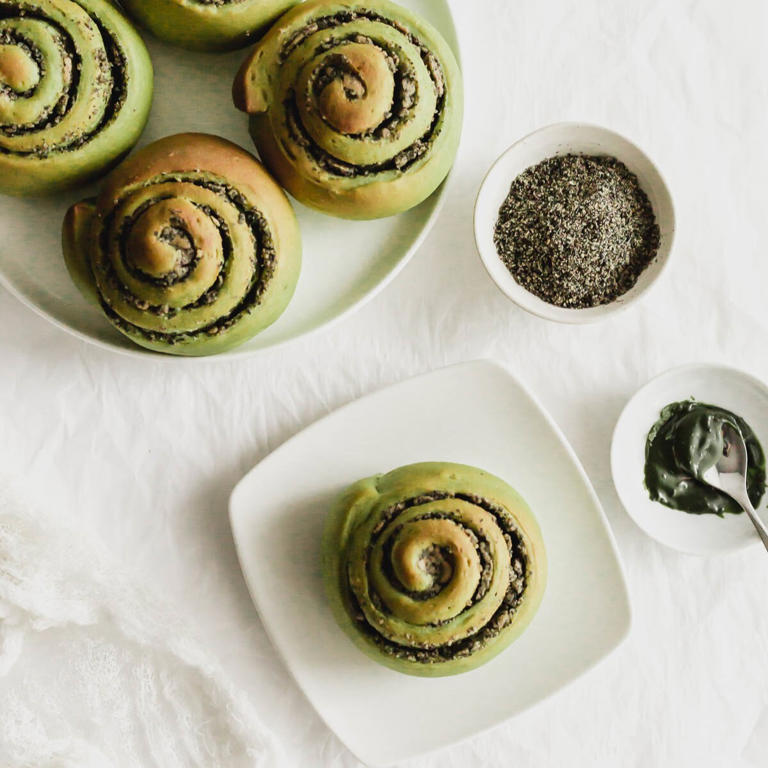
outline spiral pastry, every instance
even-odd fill
[[[330,214],[355,219],[370,219],[397,214],[422,202],[441,184],[452,166],[459,143],[463,106],[461,77],[454,55],[440,34],[424,20],[388,0],[309,0],[284,15],[259,43],[238,74],[233,90],[236,106],[251,115],[251,133],[263,161],[288,191],[301,202]]]
[[[192,50],[215,51],[231,50],[248,46],[260,32],[299,0],[121,0],[127,11],[143,26],[160,39]]]
[[[108,0],[0,0],[0,194],[35,195],[58,191],[93,178],[117,162],[136,143],[147,120],[152,98],[153,74],[148,52],[136,31]]]
[[[388,474],[362,480],[348,489],[333,509],[326,522],[323,545],[326,590],[339,625],[373,659],[400,672],[422,676],[443,676],[471,670],[491,659],[522,633],[536,612],[546,584],[546,561],[540,530],[528,507],[515,491],[497,477],[468,466],[443,463],[423,463],[403,467]]]
[[[253,156],[226,140],[202,134],[183,134],[159,140],[133,155],[111,174],[98,198],[73,205],[65,217],[63,239],[65,259],[71,275],[85,296],[96,301],[112,324],[135,343],[152,350],[179,355],[206,355],[221,352],[242,343],[275,321],[289,304],[299,276],[301,253],[298,225],[288,198]]]

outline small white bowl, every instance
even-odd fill
[[[558,123],[537,130],[516,143],[501,155],[488,172],[480,188],[475,207],[474,220],[476,244],[485,268],[503,293],[522,308],[542,318],[565,323],[586,323],[595,321],[627,308],[645,294],[658,279],[668,263],[675,231],[674,207],[669,190],[660,172],[643,151],[622,136],[602,127],[580,123]],[[640,276],[633,288],[612,303],[584,309],[567,309],[547,303],[518,284],[498,255],[494,242],[494,230],[501,206],[509,193],[511,182],[525,170],[549,158],[567,154],[607,155],[615,157],[636,175],[653,208],[660,230],[660,246],[656,257]]]
[[[731,410],[745,419],[755,432],[764,449],[768,449],[768,388],[763,382],[737,369],[711,364],[693,364],[672,369],[651,380],[635,394],[623,410],[615,428],[611,450],[611,465],[615,487],[626,510],[635,523],[649,535],[668,547],[690,554],[706,555],[736,551],[761,541],[746,515],[727,515],[722,518],[709,514],[697,515],[671,509],[650,499],[644,484],[645,449],[649,429],[657,422],[663,407],[671,403],[691,398]],[[765,520],[768,501],[768,495],[762,501],[758,511]]]

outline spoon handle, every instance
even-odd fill
[[[757,531],[767,551],[768,549],[768,527],[759,517],[750,500],[746,491],[734,490],[728,492],[742,507],[750,519]]]
[[[747,514],[754,525],[767,551],[768,549],[768,528],[759,517],[757,513],[751,504],[748,501],[744,508]]]
[[[710,475],[706,472],[702,479],[709,484],[719,489],[731,497],[740,505],[752,522],[767,551],[768,549],[768,526],[761,520],[753,506],[749,497],[743,472],[734,472],[718,473],[714,467]]]

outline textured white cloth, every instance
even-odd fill
[[[467,743],[398,768],[617,768],[765,768],[768,746],[756,730],[768,702],[768,562],[760,549],[703,560],[665,550],[638,530],[622,509],[610,477],[609,448],[612,429],[625,402],[648,378],[678,364],[702,360],[731,363],[768,380],[768,279],[766,193],[768,174],[768,2],[762,0],[455,0],[467,82],[467,120],[457,166],[440,221],[414,260],[374,301],[330,331],[251,360],[194,366],[125,359],[70,338],[0,291],[0,466],[55,495],[58,509],[69,509],[170,600],[249,698],[286,749],[290,768],[360,768],[305,701],[269,642],[242,580],[227,520],[227,498],[240,476],[289,437],[328,412],[379,387],[454,362],[488,356],[504,361],[536,392],[573,445],[602,500],[625,562],[634,611],[633,634],[614,657],[536,709]],[[573,327],[545,323],[516,309],[495,289],[474,253],[471,204],[489,164],[512,142],[539,126],[562,120],[583,120],[611,127],[639,143],[661,167],[675,196],[679,225],[672,263],[660,283],[638,307],[595,326]],[[217,116],[204,115],[178,130],[213,129]]]
[[[165,768],[266,768],[277,765],[274,743],[242,693],[236,692],[216,666],[179,623],[172,608],[159,602],[123,571],[113,565],[102,547],[56,505],[34,508],[13,491],[9,479],[0,477],[0,730],[0,764],[5,768],[135,768],[154,766]]]

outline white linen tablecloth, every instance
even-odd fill
[[[351,768],[360,765],[324,726],[285,671],[257,618],[239,570],[227,518],[228,494],[241,475],[287,438],[336,407],[384,385],[449,363],[487,356],[507,362],[540,397],[576,448],[605,507],[626,564],[635,617],[631,638],[616,654],[580,681],[530,712],[468,743],[412,762],[408,768],[593,766],[735,768],[768,764],[768,563],[761,549],[706,560],[678,555],[649,540],[625,515],[611,483],[608,451],[613,426],[627,398],[651,376],[679,363],[704,360],[731,363],[768,380],[768,218],[765,214],[768,161],[768,2],[753,0],[476,0],[454,3],[464,56],[467,116],[463,143],[444,212],[424,247],[394,283],[352,318],[316,337],[246,361],[188,367],[131,359],[97,349],[63,334],[0,290],[0,465],[94,528],[117,558],[139,573],[178,608],[281,741],[293,766]],[[517,310],[494,288],[475,254],[471,227],[474,195],[487,167],[506,146],[538,126],[562,120],[583,120],[606,125],[637,141],[663,169],[677,203],[678,235],[670,271],[640,306],[596,326],[570,327],[546,323]]]

